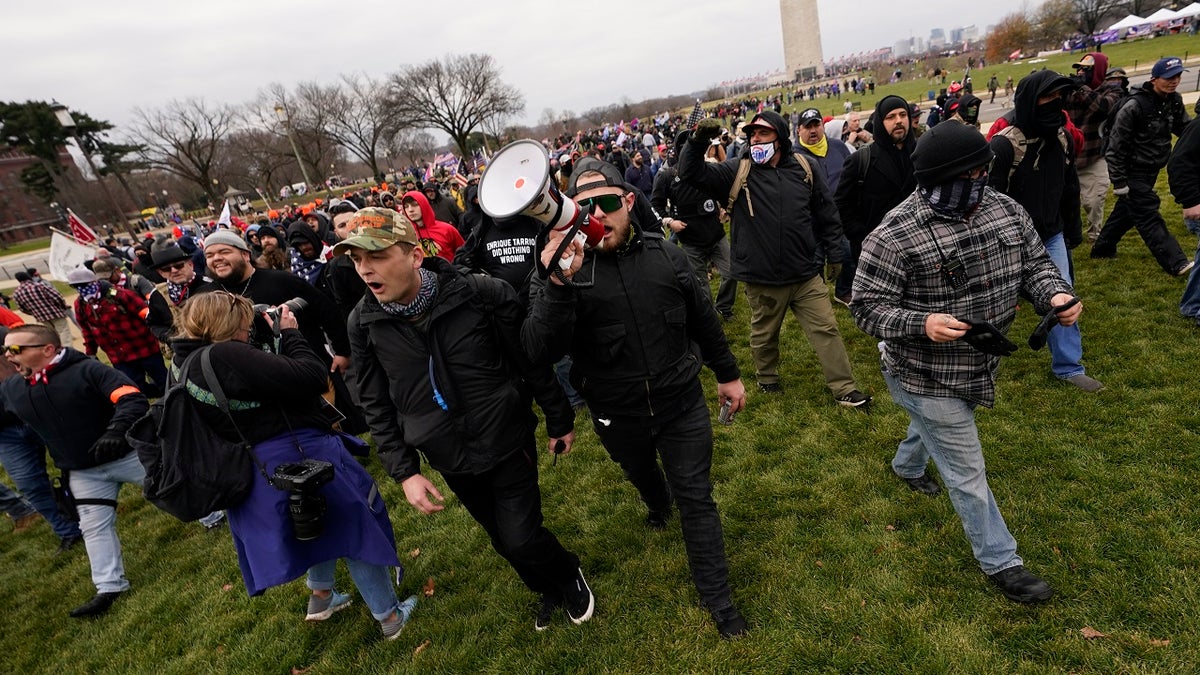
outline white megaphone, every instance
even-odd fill
[[[562,195],[551,176],[548,153],[540,143],[527,139],[514,142],[504,147],[494,155],[482,176],[479,185],[478,198],[481,209],[492,218],[507,218],[522,214],[534,218],[552,230],[569,232],[574,228],[575,238],[587,247],[596,246],[604,236],[604,227],[598,222],[593,220],[572,200]],[[559,259],[559,265],[562,270],[570,269],[574,255]]]

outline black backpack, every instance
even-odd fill
[[[239,441],[233,443],[223,438],[204,422],[196,406],[205,405],[189,394],[187,373],[194,361],[199,359],[205,380],[222,412],[233,422],[228,401],[211,365],[211,344],[195,351],[186,358],[163,397],[151,405],[149,411],[130,428],[126,438],[136,451],[146,473],[142,488],[145,498],[159,508],[185,522],[194,521],[212,512],[238,506],[248,495],[254,483],[256,470],[266,477],[265,468],[253,453],[253,448],[238,429]]]

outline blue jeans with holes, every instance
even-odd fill
[[[954,508],[960,519],[975,556],[985,574],[992,574],[1024,563],[1016,553],[1017,545],[1002,517],[987,482],[986,469],[974,416],[974,405],[960,399],[918,395],[907,392],[892,374],[885,369],[883,373],[893,400],[908,411],[910,419],[907,436],[900,444],[892,463],[893,470],[901,477],[914,478],[924,475],[928,461],[932,458],[945,485]]]
[[[125,577],[121,547],[116,528],[116,509],[106,505],[89,505],[79,504],[78,509],[81,529],[91,568],[91,575],[98,592],[120,592],[128,589],[130,585]],[[131,483],[140,487],[145,477],[145,472],[135,452],[131,452],[123,458],[91,468],[69,471],[70,489],[76,499],[97,499],[116,500],[123,483]]]
[[[1085,369],[1081,364],[1082,354],[1081,335],[1078,323],[1068,327],[1055,324],[1047,336],[1047,343],[1052,359],[1052,371],[1057,378],[1064,379],[1085,373]],[[1066,246],[1063,235],[1060,233],[1043,242],[1049,256],[1058,269],[1060,274],[1069,284],[1073,284],[1070,268],[1070,253]]]
[[[54,497],[47,469],[45,448],[41,438],[26,425],[18,424],[0,429],[0,462],[16,487],[51,526],[54,533],[61,539],[77,537],[81,535],[78,524],[68,520],[60,514]]]
[[[347,558],[346,562],[350,575],[364,602],[376,620],[381,621],[389,617],[398,608],[398,600],[392,578],[391,567],[363,562]],[[307,587],[313,590],[334,590],[334,576],[337,558],[315,565],[307,571]]]
[[[1180,303],[1180,310],[1182,315],[1195,319],[1200,319],[1200,242],[1198,242],[1196,253],[1194,257],[1196,265],[1191,272]],[[1185,224],[1189,231],[1200,237],[1200,220],[1185,219]]]

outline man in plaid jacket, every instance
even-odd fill
[[[80,293],[74,306],[82,334],[86,354],[93,357],[99,349],[103,349],[114,367],[130,378],[150,398],[163,395],[167,384],[167,372],[158,341],[146,323],[149,308],[145,301],[134,292],[97,279],[94,273],[84,268],[78,268],[68,273],[68,283]]]

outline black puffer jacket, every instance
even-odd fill
[[[46,383],[29,384],[24,377],[12,375],[0,383],[0,400],[6,413],[13,415],[34,430],[47,444],[50,454],[58,468],[70,470],[91,468],[100,464],[89,452],[93,444],[108,431],[124,434],[134,422],[148,411],[147,399],[126,376],[113,368],[70,348],[65,348],[62,360],[48,369]]]
[[[1152,174],[1162,169],[1168,161],[1171,150],[1171,134],[1180,135],[1190,119],[1179,94],[1175,92],[1163,98],[1154,93],[1152,82],[1146,81],[1141,88],[1135,90],[1129,100],[1122,103],[1106,139],[1105,153],[1110,181],[1115,188],[1124,187],[1130,174]]]
[[[420,472],[419,449],[434,469],[446,474],[475,474],[488,470],[513,452],[532,450],[536,420],[530,406],[531,390],[546,416],[548,434],[555,438],[572,430],[575,416],[549,367],[532,368],[520,348],[520,324],[523,312],[511,287],[499,280],[479,275],[466,275],[439,257],[428,257],[423,265],[438,274],[438,290],[430,310],[417,323],[385,312],[372,295],[366,296],[349,318],[348,325],[362,406],[384,467],[399,482]],[[436,402],[431,372],[446,410]]]
[[[731,218],[731,278],[739,281],[768,285],[787,285],[805,282],[821,273],[824,262],[814,256],[819,241],[833,262],[840,262],[842,228],[837,209],[816,164],[810,161],[814,176],[808,177],[794,156],[787,123],[776,113],[768,111],[760,114],[776,128],[779,144],[777,165],[751,165],[746,184],[734,203]],[[709,145],[693,138],[686,143],[680,155],[678,171],[681,178],[721,204],[726,204],[742,158],[735,156],[722,163],[705,163],[703,154]]]
[[[682,399],[699,391],[698,377],[702,362],[714,371],[718,382],[730,382],[741,376],[707,292],[701,287],[682,249],[665,243],[660,233],[642,231],[633,217],[634,239],[623,253],[603,254],[588,252],[575,280],[595,279],[593,287],[580,289],[560,286],[535,276],[530,289],[530,311],[521,331],[522,344],[535,363],[554,364],[567,352],[572,356],[571,380],[596,416],[667,418],[681,408]]]

